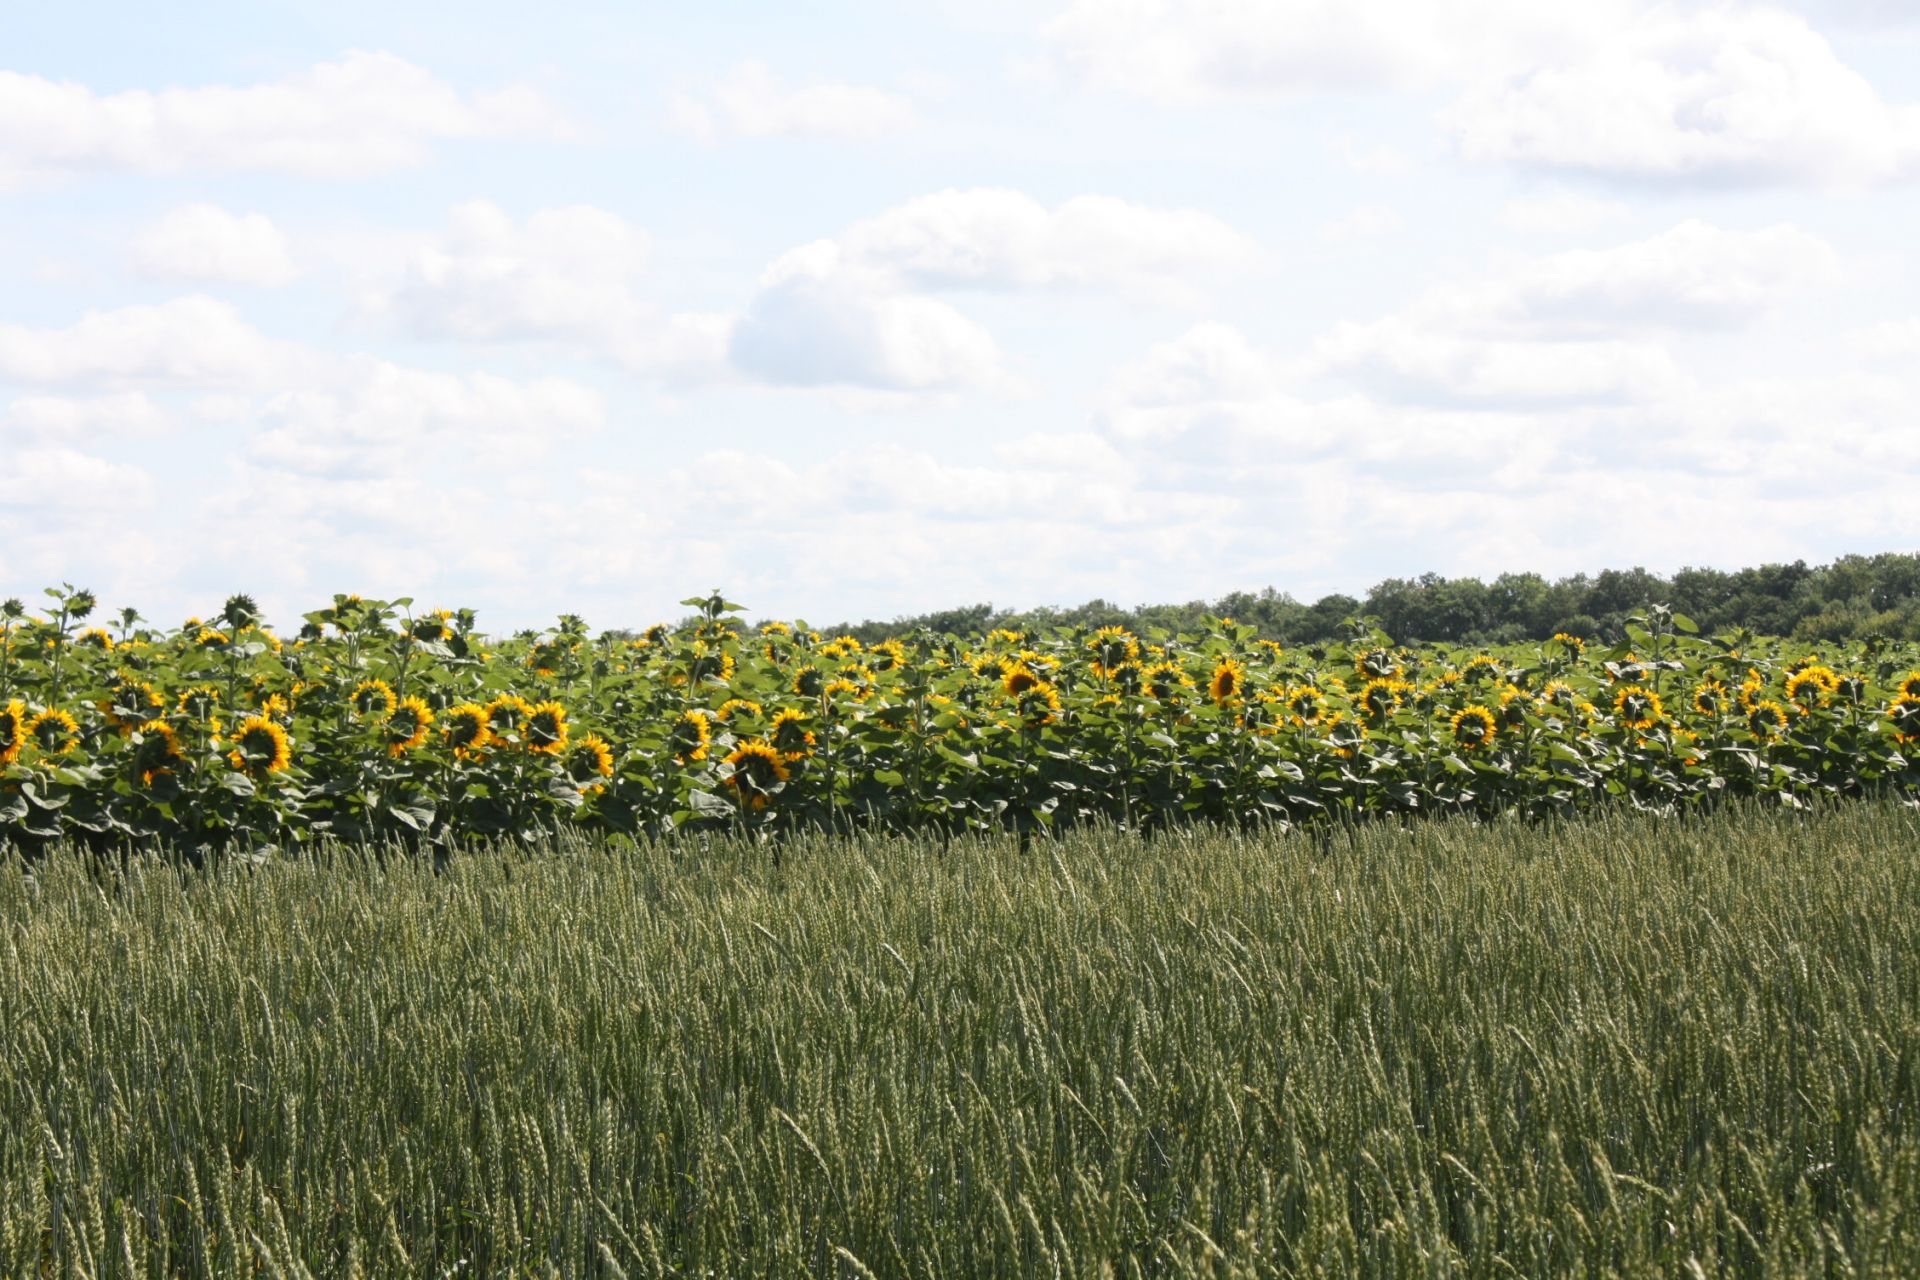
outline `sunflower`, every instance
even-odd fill
[[[1835,694],[1848,704],[1854,706],[1859,706],[1865,701],[1868,681],[1863,672],[1851,671],[1839,676],[1835,688]]]
[[[877,672],[885,672],[904,667],[907,663],[907,654],[904,644],[896,638],[888,638],[871,647],[868,653],[868,664],[870,669]]]
[[[187,687],[179,695],[176,702],[176,709],[180,714],[195,720],[208,720],[218,711],[219,691],[207,684]]]
[[[764,740],[751,739],[743,742],[725,757],[725,763],[732,767],[732,771],[724,780],[727,785],[735,788],[750,806],[757,809],[766,804],[775,788],[789,779],[790,775],[786,760],[777,748]]]
[[[1555,680],[1547,683],[1541,694],[1542,700],[1559,711],[1572,711],[1579,701],[1576,691],[1565,681]]]
[[[1381,719],[1392,716],[1402,704],[1405,694],[1411,687],[1406,681],[1389,678],[1370,680],[1361,690],[1356,700],[1365,715],[1373,719]]]
[[[696,641],[688,661],[687,678],[691,683],[698,684],[709,680],[725,683],[731,680],[736,668],[736,661],[732,654],[723,649],[716,648],[703,641]]]
[[[592,783],[595,778],[607,778],[613,775],[613,754],[611,746],[597,734],[588,733],[575,743],[566,757],[567,773],[577,783]]]
[[[1003,628],[998,628],[990,632],[988,638],[990,643],[1003,643],[1015,646],[1023,645],[1027,637],[1021,631]]]
[[[211,629],[200,629],[195,641],[196,645],[203,649],[216,649],[223,650],[229,646],[231,642],[229,637],[225,633]]]
[[[1468,706],[1459,711],[1451,718],[1450,727],[1454,743],[1465,750],[1475,750],[1491,742],[1496,732],[1496,719],[1488,708],[1476,704]]]
[[[1087,647],[1092,653],[1091,667],[1097,677],[1110,680],[1120,666],[1136,660],[1140,652],[1137,638],[1124,628],[1117,625],[1099,628],[1087,642]]]
[[[1704,716],[1716,716],[1724,710],[1727,704],[1727,688],[1721,681],[1709,678],[1698,683],[1692,692],[1692,705],[1695,711]]]
[[[1229,657],[1221,660],[1215,667],[1208,684],[1208,693],[1215,704],[1224,707],[1237,702],[1243,694],[1245,686],[1245,670],[1243,665],[1234,658]]]
[[[109,632],[102,628],[95,627],[86,629],[78,634],[75,643],[82,647],[91,647],[110,652],[117,646]]]
[[[1311,685],[1302,685],[1290,688],[1286,691],[1285,700],[1291,720],[1297,726],[1316,724],[1324,719],[1327,709],[1325,694],[1318,688]]]
[[[1177,702],[1185,689],[1192,687],[1193,682],[1177,662],[1162,661],[1146,669],[1142,674],[1142,690],[1157,700],[1169,704]]]
[[[1038,728],[1053,722],[1061,711],[1061,700],[1053,686],[1045,682],[1038,682],[1017,696],[1015,701],[1018,712],[1029,727]]]
[[[1886,714],[1892,724],[1896,742],[1905,745],[1920,743],[1920,695],[1909,694],[1901,696],[1889,703]]]
[[[1903,676],[1896,686],[1899,696],[1903,698],[1920,698],[1920,671],[1910,671]]]
[[[786,760],[795,762],[810,754],[816,742],[815,735],[806,728],[806,716],[796,709],[783,709],[774,716],[768,735],[770,742],[783,753]]]
[[[1578,657],[1583,653],[1586,643],[1584,639],[1576,635],[1566,632],[1556,632],[1551,638],[1563,645],[1573,656]]]
[[[383,680],[371,679],[360,682],[353,691],[350,702],[355,714],[374,723],[383,723],[393,715],[398,703],[394,690]]]
[[[1395,678],[1402,674],[1401,667],[1393,652],[1381,646],[1364,650],[1356,657],[1354,665],[1357,674],[1367,679]]]
[[[711,734],[710,722],[705,712],[687,709],[674,723],[669,734],[669,744],[678,763],[685,764],[707,760]]]
[[[164,720],[150,719],[138,725],[135,731],[141,739],[135,749],[134,764],[140,770],[142,785],[151,786],[154,778],[171,772],[172,766],[180,762],[182,757],[174,731]]]
[[[458,759],[476,759],[495,740],[491,725],[491,716],[486,706],[470,702],[452,707],[445,712],[442,730],[445,741]]]
[[[1767,700],[1756,700],[1748,711],[1748,723],[1751,733],[1756,737],[1764,739],[1776,739],[1782,735],[1788,724],[1788,714],[1778,702]]]
[[[751,700],[740,698],[732,698],[723,703],[715,713],[716,719],[727,720],[735,715],[759,716],[764,712],[760,703]]]
[[[819,646],[817,651],[822,658],[836,661],[846,656],[859,654],[864,651],[861,642],[849,635],[844,635]]]
[[[399,701],[386,721],[386,736],[389,754],[396,758],[424,744],[428,736],[429,726],[435,721],[435,714],[425,701],[417,695],[409,695]]]
[[[841,676],[829,682],[824,686],[823,695],[829,700],[850,697],[857,701],[864,701],[871,696],[872,691],[856,681]]]
[[[125,735],[130,734],[139,725],[153,718],[153,713],[163,707],[163,700],[149,685],[123,673],[116,677],[109,689],[109,696],[97,704],[105,716],[109,725]]]
[[[1664,708],[1658,693],[1643,686],[1634,685],[1621,688],[1614,698],[1614,711],[1620,723],[1625,727],[1637,730],[1649,729],[1659,724],[1664,717]]]
[[[1002,686],[1008,695],[1017,698],[1044,682],[1027,665],[1013,665],[1005,674],[1002,680]]]
[[[11,764],[19,757],[27,735],[27,720],[23,703],[16,698],[0,708],[0,764]]]
[[[1788,677],[1785,689],[1788,698],[1803,714],[1827,706],[1838,683],[1838,677],[1826,667],[1810,666]]]
[[[79,738],[79,727],[73,716],[64,710],[50,708],[40,712],[25,727],[26,734],[33,739],[42,755],[57,756],[66,754],[77,745]]]
[[[246,771],[255,776],[283,770],[291,763],[291,747],[287,733],[281,725],[266,716],[257,715],[244,720],[232,739],[235,748],[227,756],[233,769]]]
[[[759,629],[760,634],[771,636],[791,636],[792,628],[787,622],[775,620],[763,624]]]
[[[814,666],[810,664],[800,667],[796,673],[791,687],[794,693],[804,697],[819,697],[823,695],[827,678]]]
[[[517,695],[507,693],[498,696],[486,706],[490,731],[518,731],[533,711],[533,705]]]
[[[566,749],[569,735],[566,708],[556,701],[546,701],[535,706],[527,717],[522,728],[522,740],[530,751],[558,756]]]
[[[989,653],[976,659],[970,659],[968,664],[978,678],[991,682],[1001,682],[1019,663],[1009,656]]]

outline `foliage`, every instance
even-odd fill
[[[1569,824],[1379,823],[1332,840],[1194,828],[1153,840],[1093,827],[1025,855],[1014,840],[802,836],[777,871],[747,842],[587,842],[469,855],[214,859],[197,875],[149,857],[116,870],[68,851],[0,869],[0,1275],[1100,1276],[1913,1275],[1920,1271],[1920,830],[1913,811],[1868,801],[1801,815],[1743,807],[1680,822],[1615,812]]]
[[[1200,627],[1208,616],[1231,616],[1256,628],[1259,636],[1291,644],[1330,642],[1343,636],[1346,618],[1366,615],[1396,640],[1485,645],[1547,638],[1560,631],[1610,642],[1624,637],[1628,618],[1662,602],[1696,619],[1707,632],[1736,629],[1808,640],[1865,640],[1873,636],[1920,641],[1920,553],[1843,556],[1830,564],[1810,567],[1803,561],[1727,571],[1684,567],[1669,578],[1638,567],[1550,580],[1533,573],[1506,573],[1487,583],[1472,577],[1447,578],[1431,573],[1379,582],[1362,599],[1333,593],[1308,605],[1274,589],[1235,592],[1211,602],[1126,608],[1101,599],[1073,608],[999,612],[985,604],[883,623],[867,622],[833,628],[868,641],[922,627],[937,631],[984,631],[998,626],[1036,632],[1062,626],[1122,625],[1136,631],[1156,626],[1175,631]]]
[[[1486,650],[1397,646],[1357,625],[1342,644],[1286,650],[1229,618],[1180,634],[1120,629],[915,636],[868,645],[779,622],[749,630],[719,593],[687,602],[701,611],[687,626],[591,637],[580,619],[496,643],[477,633],[470,612],[410,613],[410,602],[337,597],[287,642],[267,630],[247,597],[171,631],[142,627],[130,611],[113,631],[81,628],[93,601],[69,588],[43,620],[9,608],[0,636],[0,837],[31,851],[64,837],[99,848],[158,842],[188,851],[400,838],[441,844],[578,829],[635,835],[706,826],[788,834],[799,829],[1034,830],[1105,820],[1136,829],[1189,823],[1348,822],[1389,813],[1444,812],[1545,817],[1611,802],[1674,813],[1750,794],[1793,806],[1818,796],[1913,791],[1920,778],[1920,651],[1891,643],[1781,644],[1738,634],[1702,637],[1690,619],[1658,605],[1628,621],[1625,642],[1606,649],[1571,636]]]

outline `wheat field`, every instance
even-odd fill
[[[577,842],[433,858],[349,850],[185,868],[153,856],[110,865],[70,851],[0,870],[0,1272],[11,1275],[1189,1276],[1902,1275],[1920,1266],[1920,813],[1864,801],[1804,816],[1737,808],[1689,822],[1604,814],[1564,824],[1378,823],[1333,837],[1196,830],[1154,838],[1090,827],[1057,842],[801,836],[783,845]]]

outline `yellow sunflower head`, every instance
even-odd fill
[[[735,788],[748,803],[756,808],[763,806],[775,790],[791,777],[785,756],[772,743],[759,739],[749,739],[741,743],[724,758],[731,771],[724,780],[727,785]]]
[[[1320,689],[1312,685],[1299,685],[1288,689],[1285,696],[1290,719],[1297,726],[1316,724],[1324,719],[1327,711],[1327,703],[1325,695]]]
[[[385,734],[389,755],[396,758],[423,745],[427,739],[430,726],[434,723],[435,713],[419,695],[409,695],[399,701],[385,722]]]
[[[1896,741],[1903,745],[1920,744],[1920,695],[1904,695],[1891,701],[1885,714],[1891,723]]]
[[[827,683],[826,676],[812,664],[802,666],[796,671],[792,686],[793,691],[800,696],[816,698],[823,696]]]
[[[1776,739],[1783,735],[1789,723],[1788,713],[1779,703],[1771,700],[1755,699],[1748,711],[1748,728],[1755,737],[1767,740]]]
[[[752,700],[740,698],[732,698],[723,703],[715,713],[716,718],[722,720],[730,720],[741,717],[759,717],[763,711],[761,704]]]
[[[151,785],[154,777],[169,772],[182,758],[174,731],[164,720],[150,719],[137,726],[133,733],[139,739],[134,752],[134,764],[140,772],[143,785]]]
[[[518,732],[533,711],[533,705],[520,696],[508,693],[499,695],[486,706],[490,729],[499,732]]]
[[[359,682],[350,699],[355,715],[374,723],[384,723],[395,711],[397,700],[393,689],[383,680],[372,679]]]
[[[1246,676],[1244,666],[1233,657],[1223,659],[1216,665],[1208,682],[1208,693],[1215,705],[1226,706],[1237,703],[1244,693]]]
[[[546,701],[535,705],[525,720],[521,730],[522,740],[530,751],[558,756],[565,750],[569,735],[566,708],[556,701]]]
[[[62,756],[73,750],[79,741],[79,727],[74,717],[64,710],[49,708],[36,715],[26,726],[26,733],[44,756]],[[4,736],[5,726],[0,723],[0,736]],[[4,748],[0,748],[0,755],[4,755]]]
[[[291,764],[291,745],[286,729],[264,714],[245,719],[232,737],[233,748],[227,757],[233,769],[242,770],[257,776],[286,769]]]
[[[1920,698],[1920,670],[1908,672],[1897,682],[1896,686],[1899,696],[1909,698]]]
[[[1728,692],[1725,685],[1721,681],[1709,678],[1698,683],[1693,690],[1691,699],[1694,710],[1703,716],[1717,716],[1728,706]]]
[[[707,760],[711,734],[708,716],[700,710],[686,710],[675,720],[669,734],[669,744],[678,763],[685,764]]]
[[[28,721],[23,703],[17,698],[0,707],[0,764],[10,764],[18,758],[26,741]]]
[[[1642,686],[1624,686],[1615,694],[1614,709],[1617,720],[1622,726],[1637,730],[1649,729],[1660,723],[1664,716],[1664,708],[1658,693]]]
[[[809,754],[816,743],[815,735],[806,727],[806,716],[796,709],[783,709],[774,716],[768,735],[769,741],[790,761],[796,761]]]
[[[82,647],[90,647],[110,652],[117,646],[109,632],[102,628],[94,627],[80,632],[76,638],[76,644]]]
[[[1391,717],[1400,707],[1411,686],[1405,681],[1388,678],[1370,680],[1362,687],[1356,700],[1364,715],[1375,720]]]
[[[597,734],[588,733],[576,742],[567,755],[566,766],[570,777],[577,783],[591,783],[596,779],[610,778],[613,773],[613,754],[611,746]]]
[[[1788,678],[1785,688],[1788,699],[1802,712],[1806,713],[1829,705],[1839,682],[1836,674],[1826,667],[1816,665],[1805,667]]]
[[[1147,668],[1141,675],[1141,687],[1143,692],[1164,704],[1173,705],[1181,699],[1185,690],[1193,687],[1193,681],[1176,661],[1161,661]]]
[[[1103,679],[1111,679],[1118,668],[1137,659],[1139,655],[1139,645],[1136,637],[1122,627],[1116,625],[1099,628],[1086,643],[1091,653],[1091,665],[1095,675]]]
[[[1027,688],[1015,697],[1015,706],[1021,718],[1029,727],[1038,728],[1054,722],[1061,712],[1062,704],[1057,692],[1051,684],[1040,682]]]
[[[1002,687],[1008,695],[1017,698],[1031,689],[1042,683],[1041,678],[1025,665],[1013,665],[1002,677]]]
[[[1496,730],[1496,719],[1488,708],[1476,704],[1468,706],[1455,713],[1450,722],[1452,738],[1456,746],[1466,750],[1476,750],[1485,746],[1493,740]]]
[[[450,707],[444,714],[441,730],[446,743],[457,759],[476,759],[494,740],[490,713],[485,705],[469,702]]]
[[[869,668],[876,672],[886,672],[904,667],[907,663],[907,654],[904,644],[896,638],[888,638],[871,647],[867,655]]]

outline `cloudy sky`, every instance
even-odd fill
[[[1920,545],[1920,7],[1903,0],[1701,3],[1618,0],[851,0],[829,4],[231,3],[75,4],[10,7],[0,81],[0,594],[71,580],[168,621],[249,589],[282,621],[342,589],[476,607],[494,629],[580,612],[599,625],[644,625],[714,584],[764,615],[886,616],[949,605],[1181,600],[1270,584],[1307,599],[1393,575],[1741,564]]]

